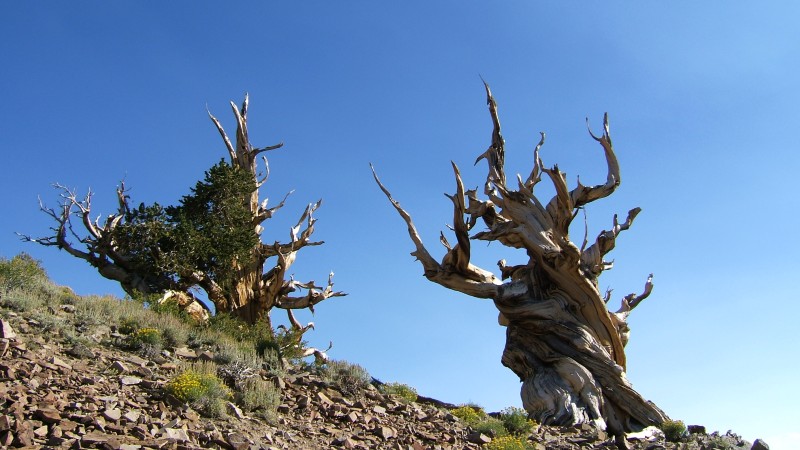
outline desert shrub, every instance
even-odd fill
[[[336,387],[343,393],[349,395],[354,395],[367,388],[370,384],[372,379],[368,372],[362,366],[344,361],[328,361],[322,368],[321,372],[323,380]]]
[[[55,333],[62,334],[62,330],[66,330],[68,325],[67,321],[55,315],[49,314],[42,314],[37,318],[39,323],[37,328],[41,333],[45,333],[50,334]]]
[[[150,323],[154,327],[161,330],[163,344],[168,347],[179,347],[185,344],[188,338],[189,328],[188,324],[177,317],[173,315],[156,314]]]
[[[81,328],[91,327],[93,326],[114,324],[119,322],[119,300],[110,296],[98,296],[92,295],[83,297],[81,301],[76,303],[75,320],[77,325]]]
[[[123,346],[127,346],[130,349],[138,350],[145,355],[152,356],[161,351],[162,347],[162,336],[160,331],[155,328],[139,328],[128,336]]]
[[[188,404],[203,414],[210,417],[218,417],[224,413],[224,401],[232,397],[231,391],[225,386],[223,382],[212,373],[208,373],[209,369],[205,365],[193,364],[190,369],[185,370],[165,384],[165,391],[180,401]]]
[[[731,450],[734,448],[733,444],[722,436],[710,436],[706,447],[710,450]]]
[[[9,291],[3,292],[0,301],[0,305],[11,310],[22,313],[35,311],[47,303],[48,298],[41,292],[31,290],[15,289]]]
[[[687,433],[687,428],[683,421],[677,420],[666,420],[661,424],[660,428],[664,433],[667,440],[671,442],[676,442],[680,441],[683,436]]]
[[[379,389],[384,394],[397,396],[401,400],[405,402],[414,402],[417,400],[418,396],[417,390],[408,385],[400,383],[388,383],[380,385]]]
[[[485,434],[493,438],[509,435],[509,433],[503,421],[497,418],[485,416],[474,425],[471,427],[476,431]]]
[[[133,318],[125,317],[120,319],[118,326],[119,333],[129,335],[133,333],[138,329],[141,328],[139,321]]]
[[[0,291],[21,290],[27,290],[35,287],[48,280],[46,273],[40,262],[26,253],[22,252],[10,259],[0,257]]]
[[[473,426],[478,424],[482,420],[487,416],[483,409],[477,406],[473,405],[464,405],[450,411],[452,415],[462,420],[468,425]]]
[[[528,450],[533,447],[526,441],[521,438],[513,436],[501,436],[484,445],[484,449],[489,450]]]
[[[509,407],[501,411],[500,418],[505,428],[510,434],[528,436],[536,425],[535,421],[529,419],[527,412],[523,409],[515,407]]]
[[[258,377],[252,377],[245,380],[242,384],[241,389],[236,394],[237,402],[247,411],[254,413],[270,421],[274,420],[277,407],[280,401],[280,393],[273,383],[264,380]]]

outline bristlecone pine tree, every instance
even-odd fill
[[[568,189],[565,175],[557,167],[545,168],[538,153],[544,142],[544,132],[533,154],[533,169],[527,178],[517,177],[517,188],[508,187],[504,170],[504,145],[496,104],[489,87],[485,85],[489,110],[494,125],[490,147],[475,161],[487,160],[489,168],[484,191],[489,200],[480,200],[475,189],[465,191],[458,167],[453,163],[457,192],[450,197],[454,206],[453,227],[457,243],[452,246],[442,234],[440,240],[448,252],[439,264],[426,249],[409,215],[392,196],[373,171],[377,183],[407,224],[410,237],[416,247],[412,255],[420,261],[429,280],[448,288],[474,297],[492,299],[499,310],[499,323],[507,328],[507,340],[501,362],[518,375],[522,383],[521,394],[523,405],[531,417],[543,424],[568,425],[591,423],[614,434],[619,444],[624,446],[624,433],[662,423],[667,417],[662,411],[635,391],[625,377],[626,361],[624,349],[629,332],[626,320],[630,311],[649,295],[652,289],[651,274],[642,295],[626,295],[618,312],[610,312],[606,306],[609,295],[601,295],[598,286],[598,276],[612,265],[602,258],[614,248],[618,233],[628,229],[640,209],[633,208],[621,224],[615,216],[611,230],[601,232],[592,245],[578,247],[569,238],[569,226],[580,208],[592,201],[609,196],[620,183],[620,169],[613,150],[606,114],[602,136],[591,135],[602,147],[609,168],[605,184],[589,187],[579,184],[573,190]],[[499,261],[500,278],[470,263],[470,239],[497,241],[506,246],[527,251],[528,264],[507,266],[504,260]],[[550,178],[557,194],[544,205],[533,193],[543,173]],[[487,229],[469,236],[478,219],[482,219]]]
[[[55,221],[52,235],[40,238],[23,235],[24,240],[59,248],[95,267],[103,277],[119,282],[125,291],[133,296],[140,294],[180,294],[191,297],[192,289],[201,288],[218,311],[231,313],[249,323],[265,320],[271,328],[270,311],[276,307],[286,310],[297,338],[312,325],[300,326],[291,310],[307,308],[313,311],[314,306],[327,298],[346,295],[333,289],[332,272],[326,286],[317,286],[314,282],[302,283],[285,276],[301,248],[324,244],[311,238],[316,220],[312,217],[322,200],[308,205],[295,226],[290,229],[291,240],[287,242],[262,243],[263,223],[283,207],[288,195],[277,205],[270,208],[260,200],[259,191],[269,174],[266,156],[262,156],[265,166],[264,177],[257,171],[257,155],[282,147],[283,143],[258,149],[250,144],[247,125],[248,96],[240,108],[230,102],[237,122],[236,145],[232,144],[219,121],[209,113],[227,148],[229,159],[212,167],[178,206],[163,207],[157,204],[132,208],[123,182],[117,189],[118,211],[104,220],[92,219],[91,191],[81,200],[74,191],[57,184],[62,201],[55,210],[40,203],[41,209]]]

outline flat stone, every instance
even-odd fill
[[[384,407],[375,405],[372,409],[373,412],[381,415],[386,414],[386,410]]]
[[[196,359],[197,357],[197,353],[193,350],[190,349],[186,347],[183,347],[175,349],[174,353],[176,357],[179,357],[189,359]]]
[[[125,356],[125,360],[128,362],[137,366],[142,366],[147,365],[148,361],[137,356],[132,354],[130,355]]]
[[[231,402],[227,402],[226,406],[227,406],[228,411],[235,417],[239,419],[243,419],[245,416],[241,409],[238,406]]]
[[[93,445],[102,444],[108,442],[110,437],[106,435],[97,433],[89,433],[91,434],[86,434],[81,437],[81,445]]]
[[[317,393],[317,398],[321,403],[329,405],[333,403],[331,399],[327,397],[324,393],[320,392]]]
[[[111,369],[120,373],[125,373],[129,372],[129,370],[127,366],[121,361],[113,361],[115,362],[111,365]]]
[[[395,430],[390,427],[382,426],[376,428],[376,434],[382,438],[382,439],[387,440],[391,438],[396,436],[396,434]]]
[[[103,412],[103,416],[108,420],[116,422],[117,421],[122,417],[122,414],[120,410],[116,408],[112,408],[114,409],[107,409]]]
[[[11,340],[15,339],[17,336],[13,329],[8,321],[0,319],[0,338],[5,338]]]
[[[55,409],[51,408],[44,408],[36,410],[34,416],[38,419],[47,424],[55,424],[61,421],[61,416],[59,411]]]
[[[36,438],[41,438],[39,439],[46,437],[48,433],[48,429],[47,425],[43,425],[33,430],[33,433]]]
[[[121,417],[123,418],[130,423],[137,423],[140,417],[141,417],[141,413],[140,412],[135,410],[132,410],[127,412]]]
[[[235,450],[249,450],[251,442],[244,434],[235,432],[233,433],[229,433],[226,437],[226,442]]]
[[[466,438],[469,442],[481,445],[487,444],[491,442],[491,438],[479,432],[473,432],[468,434]]]
[[[125,376],[120,378],[120,383],[127,386],[130,385],[136,385],[141,383],[142,379],[137,377],[131,376]]]
[[[185,442],[190,440],[188,435],[185,430],[178,428],[163,428],[161,431],[161,437],[174,441]]]

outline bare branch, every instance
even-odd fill
[[[615,246],[617,236],[623,231],[629,229],[641,209],[637,207],[630,210],[625,222],[621,224],[618,221],[617,215],[614,216],[612,229],[603,231],[598,236],[594,244],[581,254],[581,267],[588,273],[592,273],[594,278],[609,267],[609,263],[603,262],[603,257],[612,250]]]
[[[222,138],[224,142],[229,153],[232,165],[237,165],[237,155],[235,150],[231,142],[218,119],[212,115],[210,111],[207,106],[207,112],[210,118],[216,127]]]
[[[375,181],[397,211],[407,224],[409,236],[415,245],[415,251],[410,254],[416,257],[423,266],[425,276],[430,280],[451,289],[480,298],[494,298],[501,283],[493,274],[468,264],[466,274],[455,271],[453,265],[440,265],[430,254],[425,247],[410,216],[391,195],[391,194],[380,181],[371,163],[370,165]],[[453,251],[449,251],[447,255],[451,255]],[[445,256],[445,261],[449,257]]]

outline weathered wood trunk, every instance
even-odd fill
[[[492,299],[500,312],[499,323],[507,328],[507,342],[501,361],[519,376],[522,383],[521,394],[523,405],[531,417],[544,424],[565,425],[591,423],[614,434],[624,447],[624,433],[661,423],[668,418],[662,411],[635,391],[625,377],[626,360],[624,350],[629,331],[626,321],[629,312],[650,294],[652,276],[648,278],[643,294],[630,294],[622,299],[622,307],[614,314],[607,309],[608,295],[602,296],[598,289],[598,276],[613,265],[602,258],[612,250],[619,233],[629,228],[640,209],[632,208],[623,224],[614,217],[612,229],[601,233],[589,248],[585,240],[579,249],[569,238],[569,224],[586,204],[611,194],[620,184],[619,165],[613,150],[606,115],[602,137],[591,135],[603,148],[609,168],[605,184],[589,187],[580,184],[572,190],[567,189],[566,176],[556,167],[544,168],[539,153],[545,134],[533,152],[534,166],[527,179],[517,176],[517,190],[507,187],[504,166],[504,145],[495,100],[486,84],[487,101],[494,126],[490,147],[476,160],[487,159],[489,170],[484,189],[487,200],[480,200],[475,190],[465,191],[458,167],[453,163],[457,191],[451,198],[454,207],[453,224],[457,245],[451,245],[442,233],[440,240],[448,251],[440,263],[436,261],[425,247],[409,215],[392,197],[373,171],[376,181],[408,226],[408,232],[416,248],[412,254],[420,261],[427,279],[451,289],[480,298]],[[508,247],[525,250],[529,262],[516,266],[507,266],[505,260],[499,261],[500,277],[469,263],[471,239],[497,241]],[[534,195],[534,186],[541,181],[542,174],[547,174],[557,193],[546,205]],[[487,229],[472,235],[468,234],[480,219]]]

